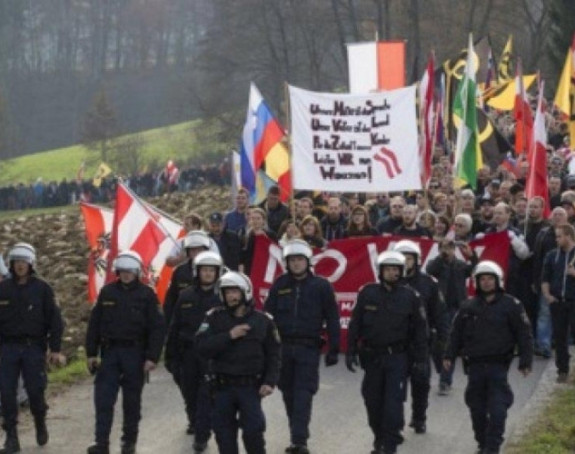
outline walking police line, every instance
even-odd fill
[[[191,232],[191,240],[183,242],[188,259],[174,272],[175,300],[171,305],[169,329],[154,291],[140,281],[143,263],[136,252],[122,251],[113,262],[117,280],[104,286],[91,313],[86,338],[87,365],[95,376],[94,397],[96,415],[95,444],[87,449],[88,454],[108,454],[115,402],[121,387],[123,395],[122,454],[135,453],[141,416],[141,398],[146,375],[157,366],[167,333],[165,364],[180,388],[184,400],[189,433],[194,435],[193,452],[205,451],[213,430],[220,454],[238,454],[238,432],[241,428],[244,447],[248,454],[265,454],[265,417],[260,403],[278,387],[283,397],[290,430],[290,443],[285,453],[307,454],[313,397],[319,388],[319,368],[322,348],[326,345],[325,366],[338,364],[340,326],[334,291],[329,282],[311,270],[312,250],[304,240],[289,240],[282,249],[287,272],[275,279],[262,312],[254,308],[252,283],[247,275],[225,269],[221,257],[199,238],[203,233]],[[360,289],[350,322],[345,364],[352,373],[360,365],[364,372],[361,390],[374,440],[372,454],[395,453],[401,444],[407,384],[411,384],[412,403],[411,424],[416,433],[425,433],[431,370],[429,350],[441,344],[446,370],[462,351],[468,378],[465,400],[470,410],[474,433],[480,454],[498,453],[502,443],[507,411],[514,399],[506,377],[515,347],[519,349],[519,368],[526,376],[532,367],[533,341],[528,319],[521,303],[504,292],[502,270],[495,262],[480,261],[473,272],[477,295],[462,303],[449,335],[447,313],[437,282],[420,271],[421,252],[416,242],[405,240],[377,256],[378,281]],[[65,360],[59,352],[63,328],[62,318],[50,286],[35,274],[35,249],[27,243],[17,243],[9,253],[11,278],[0,282],[0,392],[6,440],[0,454],[20,453],[17,426],[16,388],[18,378],[22,373],[35,423],[38,446],[48,443],[44,390],[46,386],[45,360],[62,365]]]

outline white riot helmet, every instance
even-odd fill
[[[283,249],[283,258],[287,261],[288,257],[293,256],[304,256],[309,262],[313,255],[312,249],[306,241],[299,239],[292,239],[287,242]]]
[[[137,277],[141,276],[143,265],[142,259],[138,253],[134,251],[129,250],[119,253],[113,262],[112,269],[117,273],[121,271],[128,271],[134,273]]]
[[[393,246],[393,251],[402,253],[403,254],[411,254],[416,256],[416,262],[419,266],[421,259],[421,250],[419,244],[413,241],[409,240],[400,240]]]
[[[206,249],[206,250],[210,249],[210,238],[206,232],[199,230],[190,231],[184,238],[183,243],[184,250],[187,250],[193,248],[198,248],[202,247]]]
[[[36,260],[36,252],[34,247],[28,243],[23,242],[19,242],[13,246],[13,247],[9,252],[8,258],[11,265],[13,261],[18,260],[22,260],[28,263],[32,268],[35,264]]]
[[[199,276],[199,272],[198,268],[202,266],[212,266],[216,268],[218,278],[222,273],[224,266],[223,261],[220,255],[214,252],[210,251],[203,251],[196,256],[193,260],[193,276]]]
[[[232,271],[228,271],[221,276],[218,281],[216,288],[220,298],[225,304],[223,289],[228,288],[239,288],[242,292],[244,296],[246,304],[250,304],[253,298],[253,287],[251,281],[248,276],[240,272]]]
[[[490,260],[485,260],[478,263],[473,271],[473,277],[475,281],[475,286],[477,291],[479,289],[479,285],[478,278],[482,275],[488,274],[493,276],[496,278],[498,287],[500,290],[504,289],[504,276],[503,271],[499,265],[495,262]]]
[[[405,257],[402,253],[395,251],[384,251],[378,255],[377,261],[377,265],[379,272],[381,280],[382,278],[381,268],[384,266],[395,266],[400,267],[400,272],[401,276],[405,276],[406,269],[405,262]]]

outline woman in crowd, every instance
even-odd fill
[[[444,239],[451,228],[451,224],[448,218],[443,215],[441,215],[436,218],[433,231],[433,240],[440,241]]]
[[[372,236],[377,235],[377,231],[370,224],[368,213],[365,207],[361,205],[356,205],[352,210],[349,219],[347,227],[344,233],[344,238],[367,236]]]
[[[277,238],[275,233],[268,228],[267,223],[267,216],[265,211],[259,207],[255,207],[250,210],[249,226],[246,232],[245,246],[240,255],[240,263],[243,267],[242,270],[245,274],[249,275],[251,268],[254,253],[256,237],[263,236],[275,241]]]
[[[311,247],[316,248],[323,248],[327,246],[327,243],[323,237],[323,236],[320,224],[317,218],[312,215],[308,215],[302,219],[300,226],[302,233],[302,237]]]
[[[287,218],[281,225],[279,229],[278,236],[280,237],[279,241],[279,245],[283,248],[288,241],[294,239],[301,238],[302,236],[301,232],[298,226],[296,221],[292,218]]]

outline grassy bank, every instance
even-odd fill
[[[566,454],[575,452],[575,387],[572,382],[565,388],[562,387],[554,393],[550,402],[538,417],[536,422],[530,429],[525,437],[518,443],[508,447],[505,452],[509,454]]]
[[[81,145],[74,145],[68,147],[41,152],[21,157],[3,161],[0,174],[0,186],[17,183],[30,183],[36,181],[39,176],[46,182],[54,180],[59,181],[65,178],[69,180],[75,179],[81,164],[85,162],[84,178],[90,178],[94,176],[100,163],[98,152],[91,151]],[[197,132],[199,128],[205,129],[201,121],[197,120],[150,130],[121,137],[120,140],[138,136],[142,144],[141,153],[142,165],[146,167],[162,165],[169,159],[173,159],[180,163],[186,163],[202,153],[213,148],[211,144],[199,143]]]

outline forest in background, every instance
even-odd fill
[[[552,93],[575,27],[575,2],[567,0],[240,0],[7,0],[0,2],[0,160],[81,142],[86,115],[92,110],[96,99],[104,92],[114,115],[117,134],[129,133],[200,118],[211,119],[209,133],[226,142],[239,137],[244,118],[250,80],[256,83],[280,119],[285,116],[285,82],[305,88],[323,91],[345,91],[347,87],[346,43],[383,39],[405,39],[407,43],[407,80],[412,82],[420,78],[430,50],[435,50],[437,64],[456,55],[466,46],[469,31],[478,39],[489,34],[495,58],[499,56],[509,36],[514,35],[513,55],[522,57],[524,74],[540,69]]]

